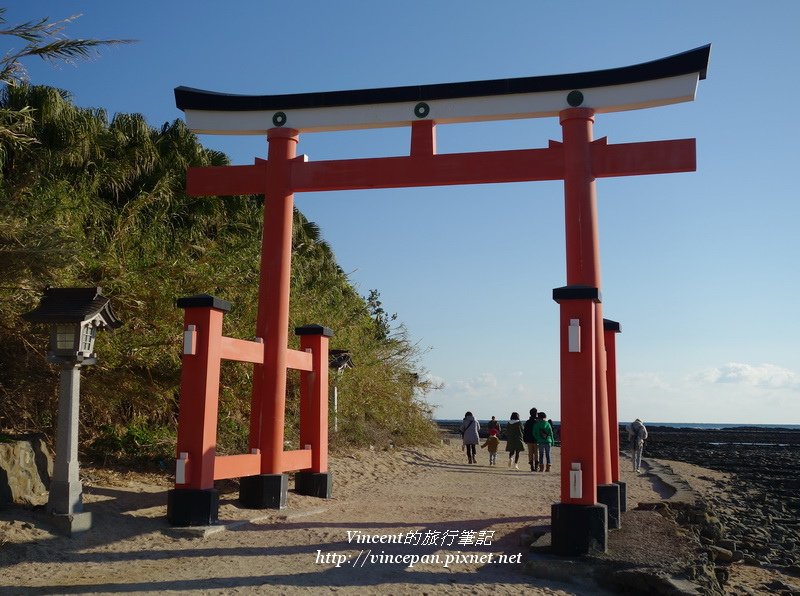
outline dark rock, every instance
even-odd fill
[[[718,546],[727,547],[720,542],[723,538],[737,544],[745,562],[758,561],[765,565],[770,557],[784,561],[795,557],[800,539],[800,514],[800,468],[796,462],[800,460],[800,430],[788,429],[745,427],[712,430],[664,427],[648,425],[649,438],[645,446],[645,460],[649,456],[657,459],[681,461],[732,474],[731,484],[721,482],[717,485],[720,490],[713,494],[709,506],[713,516],[719,519],[722,535],[716,536],[718,529],[714,523],[698,519],[703,536],[715,540]],[[627,432],[621,427],[620,445],[627,445]]]
[[[736,550],[737,545],[735,541],[727,539],[722,539],[717,544],[719,547],[733,551]]]
[[[717,579],[719,583],[723,585],[728,582],[730,576],[730,572],[727,567],[717,566],[715,569],[715,574]]]
[[[712,546],[709,548],[713,561],[721,563],[730,563],[734,560],[733,556],[733,552],[727,549],[716,546]]]

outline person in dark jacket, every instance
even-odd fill
[[[518,462],[520,453],[525,450],[525,445],[523,439],[523,428],[517,412],[513,412],[507,427],[506,432],[507,439],[506,450],[509,454],[508,466],[511,467],[513,461],[515,469],[519,470]]]
[[[492,416],[490,421],[487,424],[487,432],[490,432],[494,428],[499,439],[501,430],[500,423],[496,420],[495,416]]]
[[[533,432],[533,427],[537,418],[537,408],[530,408],[530,418],[524,423],[523,432],[523,439],[527,447],[528,458],[531,471],[536,471],[538,463],[538,457],[537,444]]]

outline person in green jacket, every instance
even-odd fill
[[[507,439],[506,450],[509,454],[508,466],[511,467],[513,461],[515,469],[519,470],[518,462],[520,453],[525,450],[525,445],[523,439],[523,429],[518,412],[512,412],[510,420],[506,430]]]
[[[549,472],[551,468],[550,448],[554,441],[554,436],[552,427],[548,421],[545,412],[539,412],[537,416],[537,420],[533,427],[533,434],[538,446],[539,455],[538,459],[539,463],[538,469],[540,472],[545,471]],[[545,458],[546,460],[546,469],[545,466]]]

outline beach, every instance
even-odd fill
[[[572,560],[552,558],[541,545],[548,537],[551,504],[559,500],[559,448],[553,450],[553,473],[530,473],[524,460],[518,471],[507,466],[504,452],[498,455],[498,467],[489,467],[487,451],[478,449],[478,464],[468,465],[458,437],[443,434],[443,444],[431,447],[356,451],[331,457],[334,498],[323,500],[296,494],[290,489],[287,509],[253,511],[238,507],[236,482],[221,482],[220,525],[211,528],[173,529],[166,523],[166,492],[171,486],[169,476],[83,468],[85,509],[93,514],[93,529],[70,538],[52,534],[38,509],[13,506],[0,511],[0,594],[194,593],[199,594],[507,594],[592,594],[618,593],[614,585],[595,581],[602,577],[654,587],[648,593],[683,593],[780,593],[792,593],[798,582],[792,568],[749,562],[714,563],[711,548],[681,515],[679,504],[669,505],[677,491],[654,473],[633,474],[623,462],[622,479],[627,485],[629,510],[623,514],[623,528],[609,532],[609,554]],[[717,499],[732,486],[733,475],[687,463],[646,458],[647,468],[663,467],[678,476],[703,501]],[[715,591],[707,573],[724,575],[725,587]],[[706,577],[689,577],[705,569]]]

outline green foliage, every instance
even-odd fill
[[[133,420],[126,426],[116,424],[106,424],[98,429],[89,446],[90,451],[94,454],[96,459],[104,463],[123,461],[138,464],[145,464],[153,462],[162,462],[174,458],[174,431],[167,427],[152,427],[146,420]]]
[[[46,363],[47,330],[23,322],[19,316],[36,306],[44,286],[101,286],[125,326],[97,337],[98,364],[84,370],[81,395],[81,449],[98,460],[139,461],[174,457],[183,312],[175,307],[176,298],[201,293],[216,295],[235,305],[225,318],[224,335],[245,338],[254,336],[260,260],[263,198],[246,196],[195,198],[184,195],[186,168],[228,164],[225,155],[204,149],[180,120],[155,129],[137,114],[118,114],[109,121],[104,111],[76,107],[65,91],[19,83],[0,92],[0,120],[4,109],[28,114],[20,130],[34,142],[19,143],[0,134],[0,428],[44,431],[52,436],[57,404],[57,371]],[[404,328],[384,312],[377,290],[362,298],[346,278],[318,227],[296,210],[294,216],[290,325],[291,348],[299,345],[291,330],[313,322],[335,329],[330,348],[348,349],[356,365],[335,379],[339,389],[339,428],[334,444],[404,444],[433,440],[436,436],[421,395],[433,388],[421,380],[420,350],[410,342]],[[225,362],[221,381],[218,438],[220,453],[247,452],[252,365]],[[297,440],[297,375],[290,375],[288,383],[286,435],[289,441]]]

